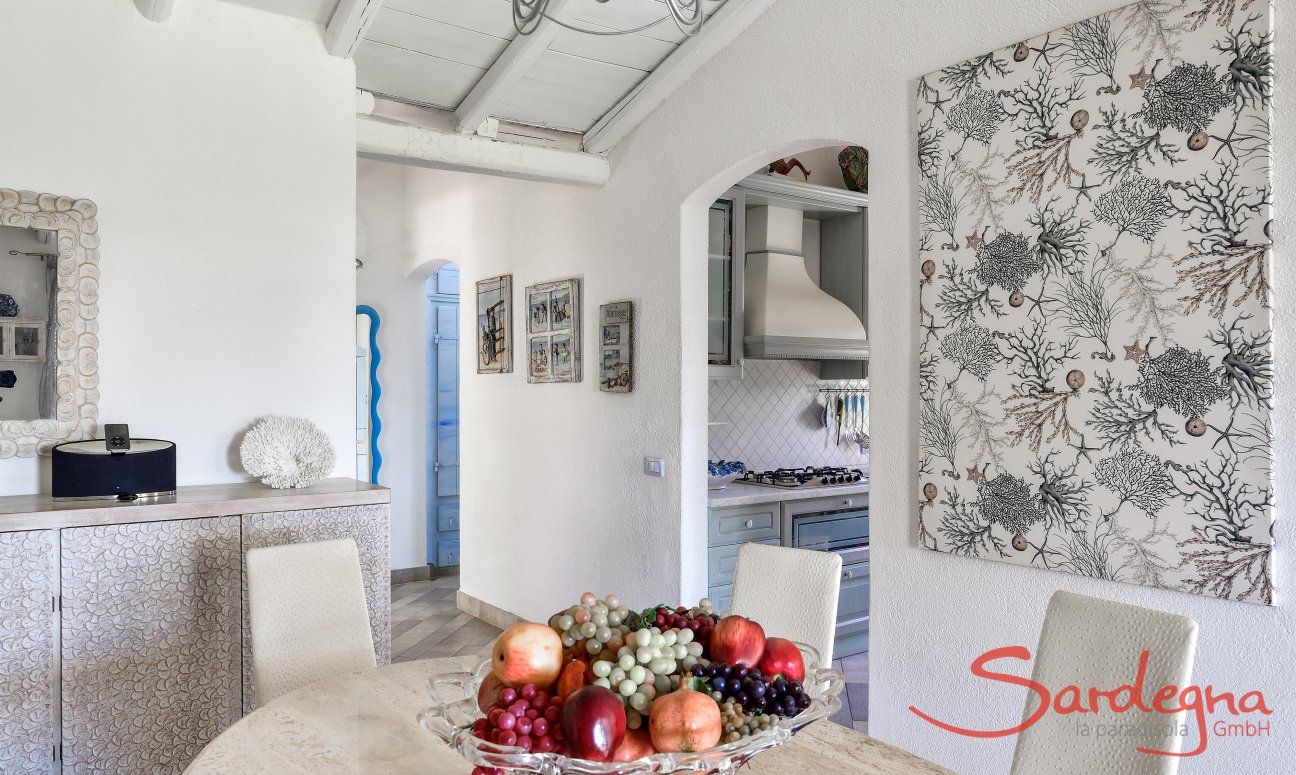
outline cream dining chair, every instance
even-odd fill
[[[1058,590],[1050,600],[1034,660],[1033,679],[1054,693],[1071,684],[1081,687],[1082,699],[1087,701],[1090,686],[1105,692],[1134,682],[1142,650],[1150,651],[1145,683],[1146,701],[1161,687],[1169,685],[1184,686],[1191,676],[1198,626],[1191,618]],[[1174,775],[1180,758],[1140,753],[1136,748],[1178,752],[1183,739],[1173,733],[1182,718],[1135,712],[1116,714],[1104,700],[1099,703],[1106,712],[1064,715],[1049,711],[1037,723],[1018,734],[1012,769],[1013,775],[1115,773],[1122,775]],[[1030,691],[1023,720],[1039,708],[1039,695]],[[1137,731],[1130,734],[1098,734],[1098,728],[1119,729],[1122,724]],[[1087,725],[1089,733],[1084,735],[1081,725]]]
[[[258,706],[301,686],[349,670],[374,667],[376,661],[357,547],[352,538],[254,549],[247,553],[247,577],[253,669]]]
[[[737,559],[731,603],[731,612],[760,622],[768,637],[780,637],[806,644],[816,649],[822,660],[820,667],[828,667],[832,662],[842,567],[841,557],[835,553],[749,543],[742,545]]]

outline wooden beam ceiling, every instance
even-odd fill
[[[383,0],[340,0],[324,32],[324,42],[328,53],[334,56],[346,58],[352,57],[382,5]]]
[[[502,97],[529,72],[537,60],[549,47],[562,28],[545,18],[530,35],[516,35],[503,52],[472,89],[455,111],[456,126],[459,132],[476,132],[483,123],[494,115]],[[548,15],[561,17],[567,9],[574,4],[573,0],[550,0],[547,11]]]
[[[599,120],[584,136],[583,148],[590,153],[605,153],[626,137],[681,85],[734,39],[773,4],[776,0],[729,0],[707,20],[698,34],[687,39],[633,90]]]

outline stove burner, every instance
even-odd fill
[[[786,488],[796,488],[806,486],[825,486],[854,484],[864,481],[865,476],[861,470],[841,467],[805,467],[803,468],[782,468],[760,472],[749,472],[739,480],[745,483]]]

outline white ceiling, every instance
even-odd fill
[[[515,37],[510,0],[385,0],[355,54],[358,87],[389,98],[454,111]],[[670,19],[634,35],[600,36],[561,30],[524,76],[503,93],[491,112],[494,117],[511,122],[581,133],[587,131],[683,42],[682,35]],[[662,0],[577,0],[566,18],[573,23],[599,29],[629,29],[666,17],[670,13]],[[339,0],[229,0],[238,3],[327,25]],[[725,0],[704,0],[706,12],[713,13]]]

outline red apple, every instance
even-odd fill
[[[560,722],[562,734],[570,755],[577,758],[603,762],[610,761],[626,736],[626,713],[619,698],[611,691],[602,687],[592,685],[582,688],[568,698],[562,706]]]
[[[480,686],[477,696],[478,707],[484,714],[492,704],[498,701],[500,694],[505,686],[496,675],[492,672],[485,677]]]
[[[497,640],[493,649],[493,672],[506,686],[518,688],[527,684],[534,684],[537,688],[548,689],[558,678],[562,665],[562,640],[554,630],[543,624],[524,622],[509,628]]]
[[[782,638],[772,637],[765,640],[765,651],[757,666],[762,675],[771,679],[775,676],[780,674],[789,680],[804,681],[806,669],[803,656],[800,650],[792,641]]]
[[[764,652],[766,639],[763,628],[756,622],[734,614],[721,620],[714,628],[710,637],[709,648],[712,660],[735,666],[756,667]]]

